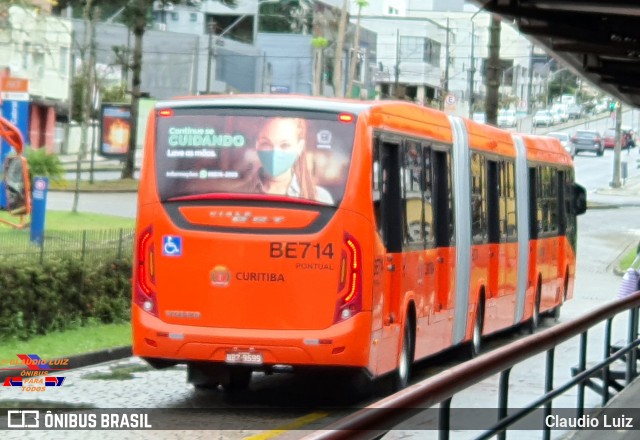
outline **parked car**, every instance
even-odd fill
[[[581,151],[590,151],[595,152],[597,156],[602,156],[604,152],[604,146],[602,138],[599,132],[592,130],[577,130],[572,137],[570,141],[574,144],[575,156]]]
[[[581,105],[576,104],[572,104],[568,106],[567,107],[567,111],[569,119],[578,119],[582,117],[583,115],[583,109]]]
[[[556,132],[553,132],[546,134],[559,140],[563,148],[573,157],[575,156],[575,148],[568,133]]]
[[[498,112],[497,121],[499,127],[516,127],[517,122],[516,113],[514,110],[502,110]]]
[[[621,148],[624,149],[631,148],[635,147],[634,135],[632,130],[628,128],[621,128]],[[604,148],[615,148],[615,140],[616,130],[613,128],[608,128],[604,133]]]
[[[543,126],[547,127],[553,125],[553,117],[551,113],[547,110],[540,110],[535,113],[533,119],[533,123],[534,127]]]

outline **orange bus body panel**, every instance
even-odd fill
[[[459,271],[470,271],[465,304],[464,344],[471,340],[479,303],[485,301],[483,334],[490,334],[532,318],[537,278],[542,278],[541,311],[548,311],[562,303],[563,282],[568,284],[565,298],[572,298],[576,253],[566,236],[531,240],[523,318],[515,323],[519,260],[519,242],[472,244],[469,251],[469,267],[460,267],[456,245],[388,252],[378,229],[373,194],[374,149],[378,139],[386,139],[404,149],[403,139],[417,140],[457,155],[451,119],[443,112],[403,102],[367,102],[293,96],[241,95],[229,97],[189,97],[169,102],[165,108],[214,105],[219,101],[247,103],[248,112],[294,108],[311,113],[324,106],[339,108],[344,102],[347,117],[353,116],[353,143],[344,192],[337,206],[265,199],[208,194],[161,200],[159,189],[157,122],[163,117],[155,113],[149,118],[139,193],[133,284],[133,351],[139,357],[191,363],[205,361],[226,364],[230,352],[261,353],[261,367],[282,364],[297,366],[349,367],[367,370],[371,376],[380,376],[398,368],[405,322],[413,322],[415,359],[422,359],[452,346],[459,290]],[[517,148],[512,133],[464,119],[469,149],[490,157],[518,160]],[[523,135],[528,162],[571,168],[573,163],[556,140]],[[358,280],[362,305],[353,316],[342,321],[336,312],[348,291],[346,273]],[[180,259],[165,250],[180,238]],[[323,221],[322,227],[309,232],[310,227]],[[153,305],[148,306],[141,298],[148,298]]]

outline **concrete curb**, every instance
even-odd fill
[[[58,358],[55,359],[68,359],[68,364],[62,368],[74,369],[98,364],[126,358],[132,356],[132,346],[122,346],[104,350]],[[0,370],[0,381],[4,381],[8,377],[21,376],[21,372],[28,370],[28,368],[22,369]],[[55,374],[64,374],[64,371],[56,370]],[[8,368],[8,365],[4,365],[0,368]]]

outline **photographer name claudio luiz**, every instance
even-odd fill
[[[636,425],[633,417],[626,416],[625,414],[613,415],[602,414],[596,417],[589,415],[585,415],[578,417],[565,417],[558,415],[549,415],[545,417],[545,424],[547,428],[598,429],[634,429]]]

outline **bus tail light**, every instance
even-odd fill
[[[360,245],[354,237],[346,233],[344,237],[343,247],[341,259],[340,276],[338,288],[338,299],[334,316],[334,324],[348,319],[362,310],[362,257]]]
[[[135,269],[135,293],[134,302],[144,310],[154,316],[158,316],[155,286],[155,268],[153,238],[153,233],[150,227],[140,233],[137,245],[137,263]]]

